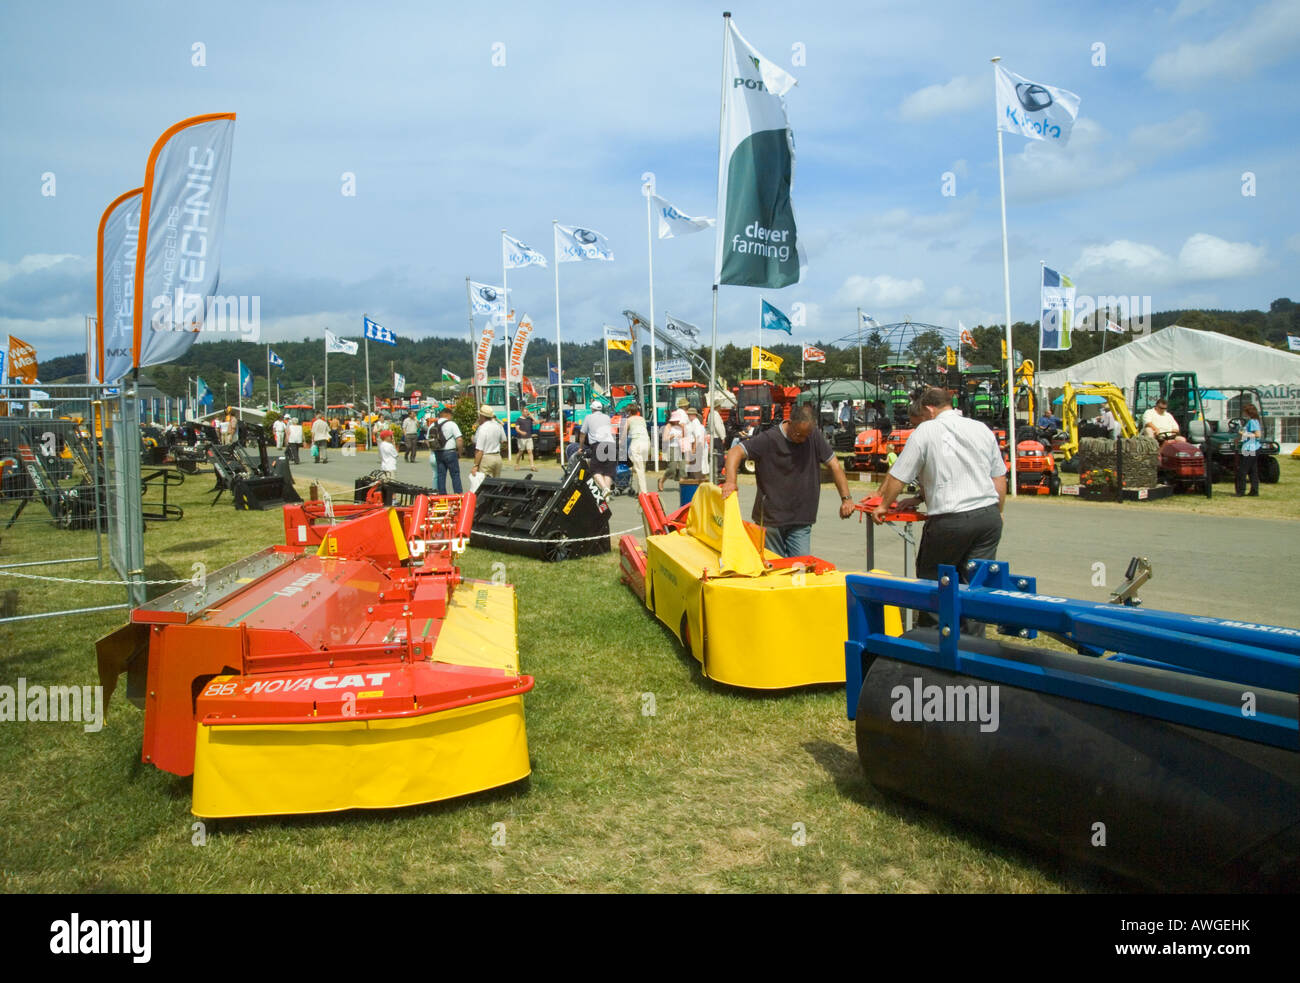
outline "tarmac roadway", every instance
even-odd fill
[[[1008,501],[999,558],[1009,561],[1013,573],[1036,577],[1039,593],[1105,602],[1123,579],[1129,560],[1136,554],[1150,559],[1154,576],[1139,592],[1145,607],[1300,628],[1290,600],[1300,579],[1300,523],[1283,520],[1219,517],[1210,520],[1190,513],[1154,512],[1137,502],[1122,506],[1040,499]],[[812,540],[812,552],[844,570],[865,569],[866,521],[838,519],[838,496],[832,484],[824,484]],[[376,454],[363,452],[349,459],[333,449],[326,464],[312,464],[307,454],[293,471],[299,489],[304,495],[313,476],[348,485],[376,467]],[[875,527],[875,567],[902,573],[905,548],[898,523]],[[611,531],[641,533],[641,514],[633,496],[616,496],[612,501]],[[427,452],[421,451],[416,465],[399,460],[397,479],[430,486],[434,483]],[[739,492],[743,514],[748,519],[756,491],[751,479],[743,479]],[[856,500],[873,493],[875,484],[850,480],[850,489]],[[673,482],[661,497],[666,512],[676,507],[680,496]],[[557,465],[540,466],[535,480],[559,480]],[[526,477],[527,470],[506,467],[502,477]],[[467,489],[471,460],[462,459],[462,476]]]

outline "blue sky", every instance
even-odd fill
[[[140,184],[149,147],[170,123],[203,112],[237,112],[221,293],[260,295],[264,339],[320,337],[324,326],[357,338],[363,311],[405,336],[467,336],[464,276],[499,284],[501,228],[551,255],[551,219],[604,232],[617,262],[563,264],[560,279],[564,338],[592,339],[625,308],[648,307],[646,211],[640,175],[654,171],[659,193],[689,215],[715,215],[722,6],[668,3],[631,7],[594,3],[441,5],[376,4],[5,4],[0,18],[0,328],[36,345],[41,358],[82,350],[83,317],[94,308],[94,236],[102,209],[119,193]],[[801,302],[808,322],[795,340],[832,340],[852,333],[858,305],[884,323],[908,318],[945,325],[1001,322],[1003,301],[991,55],[1017,74],[1079,93],[1083,108],[1066,149],[1005,136],[1013,317],[1037,317],[1039,260],[1072,276],[1082,294],[1149,294],[1156,310],[1192,306],[1245,309],[1293,295],[1300,240],[1296,191],[1300,2],[1171,1],[1166,3],[852,3],[731,3],[733,18],[751,43],[800,79],[787,101],[798,154],[794,201],[809,263],[802,283],[764,296],[787,311]],[[655,241],[655,308],[709,327],[713,235]],[[515,309],[531,314],[540,335],[555,337],[553,271],[527,268],[510,277]],[[721,288],[719,338],[749,344],[757,331],[759,290]],[[356,197],[341,195],[343,172],[355,174]],[[205,45],[206,66],[191,65],[194,42]],[[55,196],[41,195],[44,173],[55,174]],[[1255,195],[1242,195],[1244,173],[1254,174]],[[957,194],[940,193],[950,171]]]

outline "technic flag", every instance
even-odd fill
[[[495,326],[491,323],[487,323],[481,329],[475,351],[474,364],[474,384],[484,384],[488,383],[487,368],[495,335]]]
[[[1008,71],[1000,65],[995,65],[995,80],[997,129],[1062,146],[1066,145],[1079,110],[1080,98],[1073,92],[1051,86],[1036,83]]]
[[[8,350],[8,374],[10,379],[15,379],[29,385],[37,383],[37,360],[35,348],[10,334]]]
[[[616,350],[632,354],[632,335],[630,326],[619,327],[603,325],[603,334],[608,350]]]
[[[269,361],[272,366],[284,368],[284,360],[276,354],[273,350],[268,348],[269,357]]]
[[[394,371],[393,382],[393,387],[396,394],[404,394],[405,390],[405,376]]]
[[[186,353],[203,327],[207,301],[218,290],[235,120],[233,112],[192,117],[164,131],[149,155],[143,188],[135,282],[132,365],[137,368],[173,361]]]
[[[472,309],[475,315],[481,315],[504,314],[506,307],[506,292],[503,288],[470,280],[470,293]]]
[[[396,333],[386,328],[367,317],[363,317],[363,329],[364,337],[368,340],[373,340],[395,346],[397,339]]]
[[[523,366],[527,348],[533,331],[533,323],[527,314],[523,314],[520,320],[510,344],[507,372],[507,381],[523,384],[524,379]]]
[[[338,338],[327,327],[325,330],[325,338],[326,354],[333,353],[342,353],[352,355],[357,354],[358,348],[358,343],[354,341]]]
[[[505,270],[535,265],[545,268],[548,264],[543,254],[532,249],[522,242],[508,235],[503,232],[503,262]]]
[[[253,375],[250,368],[243,365],[242,361],[237,361],[240,394],[244,397],[252,397],[253,393]]]
[[[462,382],[461,377],[444,368],[441,371],[441,381],[450,381],[458,384]]]
[[[201,377],[196,377],[196,402],[201,405],[212,406],[214,401],[214,395]]]
[[[663,239],[694,233],[715,226],[716,220],[711,218],[693,217],[682,214],[671,204],[656,194],[651,194],[654,209],[658,217],[658,238]]]
[[[579,227],[572,227],[556,224],[556,242],[557,262],[571,262],[589,260],[614,261],[614,256],[605,236],[597,232]]]
[[[959,322],[959,330],[960,346],[975,350],[979,350],[970,331]]]
[[[820,362],[824,363],[826,359],[824,351],[815,347],[805,345],[803,349],[803,360],[810,362]]]
[[[761,303],[761,327],[766,330],[781,330],[792,336],[792,326],[788,317],[782,312],[764,299]]]
[[[138,250],[143,187],[119,195],[105,210],[99,223],[97,249],[96,311],[97,315],[96,352],[96,377],[87,382],[114,383],[130,371],[132,364],[133,322],[135,310],[135,268]]]
[[[798,282],[804,265],[790,194],[796,160],[783,97],[798,81],[747,43],[731,18],[727,18],[724,44],[723,97],[724,124],[718,183],[719,221],[715,250],[715,283],[772,288],[779,288]]]
[[[1076,288],[1068,277],[1044,266],[1042,275],[1040,332],[1041,350],[1070,350],[1071,342],[1070,336]]]
[[[751,369],[760,370],[768,370],[779,372],[784,359],[756,346],[751,346]]]

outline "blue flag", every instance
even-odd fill
[[[761,325],[764,330],[781,330],[792,336],[792,326],[789,318],[784,313],[763,299],[761,306]]]
[[[549,364],[548,360],[548,384],[559,384],[559,378],[557,369]]]
[[[268,348],[270,364],[277,367],[283,367],[285,362],[272,350]]]
[[[251,369],[243,365],[241,360],[237,362],[238,367],[240,394],[244,397],[252,397],[253,393],[253,375]]]
[[[196,384],[197,402],[201,405],[212,406],[215,398],[209,388],[201,377],[197,377]]]
[[[366,339],[377,341],[392,345],[396,344],[397,337],[393,332],[365,316],[363,320],[363,334]]]

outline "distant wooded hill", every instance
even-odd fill
[[[255,403],[266,398],[267,356],[265,344],[234,341],[196,343],[182,362],[149,367],[148,373],[160,390],[170,396],[184,396],[189,379],[200,375],[219,400],[233,401],[237,389],[236,360],[242,360],[255,372]],[[434,389],[444,368],[468,381],[472,377],[470,345],[466,338],[400,339],[396,345],[370,345],[371,393],[378,398],[391,395],[393,369],[406,377],[406,391]],[[1287,334],[1300,336],[1300,306],[1283,297],[1272,302],[1268,311],[1174,310],[1150,315],[1152,331],[1174,324],[1219,332],[1256,343],[1287,348]],[[310,393],[313,377],[318,388],[324,383],[323,337],[307,341],[273,343],[272,348],[286,365],[271,370],[285,403]],[[355,356],[335,354],[330,357],[330,402],[365,398],[364,358],[360,352]],[[859,348],[835,347],[811,337],[807,343],[826,350],[827,362],[806,364],[807,378],[858,378]],[[564,377],[591,376],[603,371],[602,341],[563,344]],[[1090,358],[1102,352],[1101,332],[1075,330],[1071,351],[1043,353],[1041,368],[1056,370]],[[84,377],[84,355],[80,353],[39,362],[39,378],[45,383],[81,381]],[[963,353],[972,363],[996,363],[1000,356],[1001,327],[978,325],[970,330],[978,348]],[[718,349],[718,374],[728,380],[750,376],[750,349],[729,344]],[[785,360],[775,381],[794,385],[800,370],[801,343],[775,343],[768,334],[763,347]],[[532,339],[525,362],[525,374],[539,381],[546,379],[547,366],[555,362],[555,344],[542,337]],[[936,331],[913,338],[906,357],[920,364],[943,361],[945,342]],[[879,336],[864,336],[862,351],[863,372],[871,382],[876,367],[892,358]],[[1013,327],[1014,346],[1025,357],[1037,357],[1037,325],[1018,321]],[[610,353],[610,373],[614,382],[632,381],[631,357],[615,350]],[[495,346],[490,371],[497,376],[503,363],[503,346]],[[1109,335],[1107,349],[1129,342],[1133,336]]]

